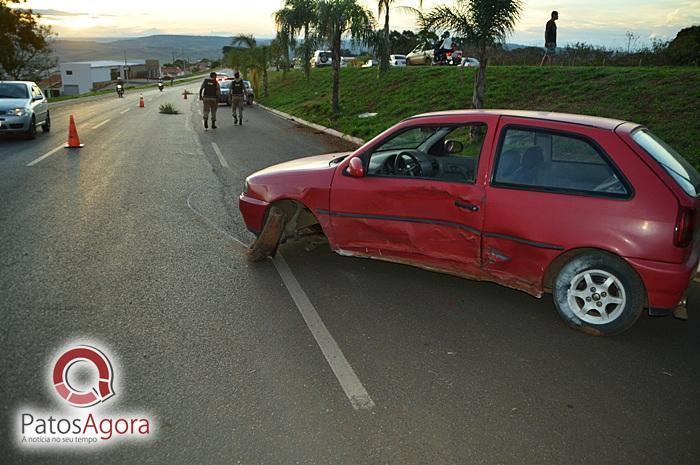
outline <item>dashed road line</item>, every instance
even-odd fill
[[[61,149],[64,148],[64,144],[59,146],[51,150],[45,154],[32,161],[25,166],[29,167],[33,166],[36,164],[40,162],[46,158],[52,155]]]
[[[230,167],[224,157],[217,143],[215,142],[211,142],[212,146],[218,158],[221,165],[225,168],[230,169]]]
[[[131,108],[126,108],[126,109],[121,111],[120,114],[124,114],[129,111],[130,111]]]
[[[375,405],[368,393],[320,317],[318,313],[289,267],[279,250],[272,261],[303,318],[346,395],[354,409],[372,409]]]
[[[109,122],[112,119],[107,119],[92,127],[92,129],[97,129],[102,126]]]

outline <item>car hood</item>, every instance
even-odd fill
[[[256,197],[268,201],[272,201],[281,197],[302,199],[306,193],[320,189],[329,189],[333,174],[339,163],[330,163],[334,160],[346,156],[353,152],[340,152],[307,157],[271,166],[255,173],[248,177],[246,181],[249,191]]]
[[[0,100],[0,110],[5,110],[17,108],[25,108],[28,103],[28,99],[8,99],[4,98]]]

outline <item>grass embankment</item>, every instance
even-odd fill
[[[494,66],[488,68],[486,103],[489,108],[539,110],[585,114],[630,120],[647,126],[674,147],[700,169],[700,68],[674,68],[568,67]],[[330,69],[313,69],[308,83],[300,71],[291,71],[283,81],[281,73],[272,73],[270,79],[270,96],[258,99],[264,104],[313,122],[334,128],[364,139],[368,139],[406,117],[423,112],[471,107],[474,69],[432,67],[392,68],[386,77],[379,79],[377,69],[341,69],[341,115],[333,122],[330,106],[331,82]],[[358,118],[358,113],[377,112],[376,117]]]

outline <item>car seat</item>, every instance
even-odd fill
[[[537,184],[539,171],[544,161],[543,151],[541,147],[537,146],[534,146],[527,149],[523,154],[520,161],[520,165],[513,175],[510,180],[518,184],[533,185]]]

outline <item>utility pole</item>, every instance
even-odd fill
[[[128,78],[127,63],[127,59],[126,52],[124,49],[124,72],[125,86],[128,82]]]

